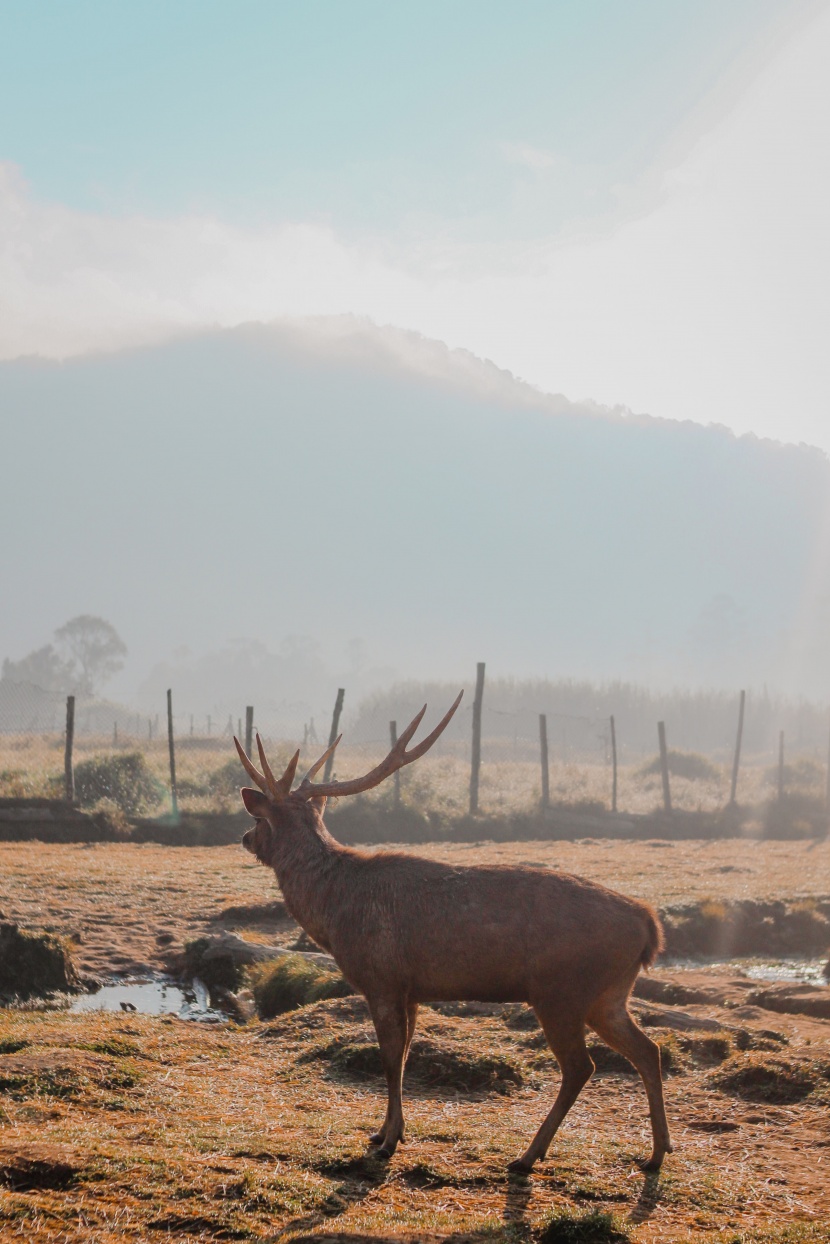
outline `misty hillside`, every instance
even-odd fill
[[[256,326],[206,333],[132,351],[55,363],[32,359],[0,364],[3,446],[2,656],[21,657],[72,613],[98,613],[115,624],[130,649],[130,664],[116,692],[129,696],[155,663],[164,662],[164,676],[241,636],[277,648],[292,635],[320,640],[335,681],[353,665],[386,666],[399,677],[466,676],[482,658],[493,673],[611,678],[733,687],[770,685],[819,697],[830,692],[830,565],[830,464],[819,451],[734,436],[725,429],[636,417],[543,396],[492,366],[415,336],[345,320],[314,326]]]

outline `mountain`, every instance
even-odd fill
[[[484,658],[493,673],[604,678],[731,687],[768,684],[814,697],[830,695],[830,543],[830,463],[819,450],[735,436],[725,428],[660,420],[542,394],[488,363],[410,334],[346,318],[203,332],[139,349],[56,362],[32,358],[0,364],[3,456],[0,655],[18,658],[43,643],[67,616],[90,612],[110,620],[127,642],[131,661],[112,693],[130,696],[153,665],[164,664],[156,682],[175,675],[176,662],[210,680],[208,655],[241,638],[277,651],[286,643],[318,644],[333,683],[379,665],[401,677],[456,677]]]

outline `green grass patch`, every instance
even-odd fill
[[[286,955],[274,961],[256,965],[248,969],[248,975],[260,1018],[267,1019],[297,1009],[310,1003],[354,994],[354,990],[339,972],[327,970],[312,960],[300,955]]]
[[[564,1211],[555,1213],[539,1231],[536,1237],[540,1244],[620,1244],[631,1239],[629,1235],[620,1225],[611,1213],[600,1210],[592,1210],[582,1214],[575,1214]]]

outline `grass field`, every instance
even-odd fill
[[[238,787],[245,779],[228,739],[183,739],[177,742],[176,761],[180,808],[187,812],[234,811],[238,809]],[[63,789],[63,736],[0,736],[0,797],[62,796]],[[492,815],[536,809],[541,797],[540,764],[527,756],[527,747],[515,749],[506,741],[485,743],[480,785],[481,812]],[[402,800],[421,810],[455,817],[467,811],[469,794],[469,759],[446,746],[444,752],[432,753],[401,775]],[[155,797],[148,797],[143,812],[158,814],[169,808],[169,759],[166,739],[152,741],[123,739],[116,746],[109,739],[80,736],[76,742],[75,763],[79,767],[94,757],[116,757],[139,751],[156,786]],[[553,803],[611,805],[611,765],[594,761],[560,761],[553,757],[550,772],[550,796]],[[675,771],[671,777],[672,804],[680,810],[710,812],[723,808],[729,799],[731,767],[693,756],[699,771],[694,778]],[[618,809],[626,813],[648,813],[663,805],[660,773],[646,772],[648,761],[620,764],[618,776]],[[759,807],[777,793],[777,777],[769,757],[747,757],[742,765],[738,794],[741,804]],[[786,773],[787,789],[819,799],[825,795],[825,768],[809,755],[789,759]],[[342,743],[337,754],[336,775],[344,779],[367,771],[382,757],[384,747],[351,747]],[[293,744],[271,740],[266,744],[274,768],[287,762]],[[388,802],[392,795],[388,784],[367,797]],[[303,761],[316,759],[318,748]],[[688,769],[680,759],[676,767]]]
[[[828,1049],[816,1020],[767,1026],[729,1011],[723,1022],[749,1035],[759,1048],[740,1053],[729,1033],[699,1039],[656,1027],[650,1031],[673,1056],[665,1092],[676,1147],[659,1176],[643,1174],[636,1163],[649,1151],[644,1096],[638,1078],[603,1063],[572,1111],[545,1164],[529,1179],[508,1178],[505,1171],[547,1110],[556,1086],[556,1066],[535,1032],[512,1027],[502,1014],[448,1017],[424,1007],[406,1085],[409,1141],[386,1165],[368,1151],[365,1137],[383,1114],[384,1096],[371,1058],[371,1030],[362,1000],[344,999],[309,1006],[269,1024],[211,1027],[160,1017],[7,1012],[0,1021],[0,1175],[0,1238],[55,1244],[109,1244],[115,1240],[315,1239],[644,1241],[814,1241],[830,1239],[830,1186],[822,1170],[830,1147]]]
[[[823,1171],[830,1150],[830,1020],[775,1014],[745,1003],[742,981],[705,973],[704,1000],[681,1013],[709,1023],[709,1030],[681,1031],[666,1024],[671,1008],[634,1004],[671,1061],[665,1087],[676,1148],[659,1176],[645,1176],[636,1164],[649,1148],[643,1086],[601,1046],[594,1052],[599,1071],[574,1107],[548,1159],[530,1179],[508,1179],[504,1169],[532,1135],[556,1090],[557,1070],[537,1031],[518,1020],[515,1007],[423,1008],[406,1087],[409,1141],[387,1165],[372,1156],[365,1139],[383,1114],[384,1100],[367,1014],[360,999],[323,1001],[268,1022],[196,1024],[168,1016],[77,1014],[32,1007],[0,1011],[0,1239],[49,1244],[111,1244],[114,1240],[313,1240],[594,1241],[775,1241],[779,1244],[830,1240],[830,1182]],[[272,876],[238,848],[178,849],[149,844],[56,845],[0,843],[0,909],[7,919],[73,936],[81,968],[101,974],[159,970],[171,949],[228,921],[247,938],[289,942],[298,931],[288,920],[263,927],[262,913],[278,894]],[[660,903],[740,897],[809,898],[830,894],[830,843],[733,842],[436,844],[419,850],[448,860],[544,863],[576,871]]]
[[[262,905],[279,895],[272,875],[239,847],[171,848],[150,843],[52,844],[19,842],[0,844],[0,913],[25,927],[43,929],[78,939],[76,954],[82,970],[97,974],[158,969],[168,946],[178,945],[215,927],[225,909]],[[597,839],[578,842],[442,843],[398,848],[458,863],[490,862],[553,865],[591,878],[664,907],[680,903],[744,898],[797,900],[830,895],[830,843],[726,840],[666,842],[634,842]]]

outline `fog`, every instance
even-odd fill
[[[349,685],[350,702],[403,678],[466,680],[481,659],[494,677],[618,680],[655,687],[762,688],[817,700],[830,696],[829,614],[830,465],[821,451],[734,435],[723,428],[656,420],[543,395],[491,365],[417,336],[344,319],[201,332],[169,343],[55,363],[27,359],[0,365],[0,402],[4,411],[3,551],[0,656],[16,661],[44,645],[66,619],[86,612],[109,620],[128,647],[127,663],[106,687],[107,696],[148,712],[172,684],[187,712],[221,717],[249,701],[294,713],[328,712],[336,686]]]

